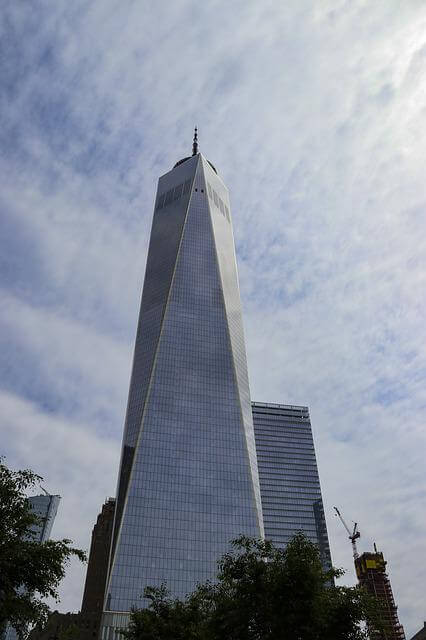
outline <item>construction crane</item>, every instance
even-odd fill
[[[360,557],[357,550],[356,541],[360,537],[360,533],[357,528],[357,524],[355,521],[352,533],[346,523],[337,507],[333,507],[339,517],[347,532],[352,545],[353,554],[354,560]]]

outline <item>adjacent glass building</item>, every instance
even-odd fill
[[[263,534],[262,512],[234,243],[228,191],[215,169],[198,151],[195,143],[193,156],[179,161],[173,169],[160,178],[156,197],[135,347],[121,457],[112,548],[101,637],[112,639],[133,606],[144,606],[141,597],[145,586],[167,582],[174,596],[183,597],[199,582],[215,578],[217,560],[229,547],[229,541],[240,534],[259,537]]]
[[[34,541],[43,542],[49,539],[58,508],[61,497],[58,495],[42,494],[40,495],[32,496],[27,499],[34,514],[39,517],[39,522],[31,527]]]
[[[318,545],[323,566],[328,569],[331,565],[331,558],[312,433],[308,407],[288,405],[252,402],[252,406],[264,524],[265,538],[272,541],[276,546],[283,548],[295,533],[301,531],[313,542]]]
[[[27,537],[35,542],[40,543],[47,541],[49,539],[61,497],[58,495],[52,495],[46,494],[32,496],[27,499],[32,512],[38,517],[39,521],[29,528],[30,533]],[[18,635],[14,628],[8,625],[3,636],[4,640],[18,640]],[[24,592],[21,587],[20,592]]]

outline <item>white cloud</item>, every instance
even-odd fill
[[[75,422],[61,418],[57,413],[49,414],[14,394],[2,392],[0,396],[2,411],[2,454],[6,454],[6,463],[16,468],[31,468],[44,478],[44,485],[51,493],[60,494],[62,498],[51,536],[57,539],[70,538],[80,548],[89,550],[91,530],[101,505],[108,495],[114,495],[120,451],[116,440],[103,434],[95,434],[90,423]],[[79,610],[82,596],[82,588],[86,567],[77,561],[73,561],[61,586],[61,608]]]

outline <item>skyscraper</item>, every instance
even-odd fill
[[[98,637],[100,623],[103,606],[108,567],[109,554],[110,550],[115,507],[115,498],[109,498],[103,505],[93,529],[83,597],[80,618],[85,627],[80,631],[81,639],[85,638]]]
[[[252,402],[252,406],[264,524],[265,538],[272,541],[276,546],[283,548],[297,531],[301,531],[313,542],[318,545],[323,566],[327,569],[331,567],[331,559],[317,466],[308,407],[278,404]]]
[[[51,495],[47,493],[29,497],[28,502],[32,512],[39,518],[39,521],[30,527],[30,533],[27,537],[35,542],[41,543],[47,541],[49,538],[56,515],[60,500],[60,495]],[[17,640],[18,636],[14,628],[8,625],[4,635],[4,640]],[[21,587],[21,593],[23,592]]]
[[[29,497],[28,499],[31,509],[34,513],[39,518],[39,522],[32,526],[31,530],[33,534],[33,539],[39,542],[43,542],[49,539],[61,497],[58,495],[51,495],[47,493]]]
[[[38,626],[34,628],[29,636],[29,640],[50,640],[62,637],[76,637],[80,640],[93,640],[99,638],[99,631],[102,614],[110,548],[115,507],[115,498],[109,498],[103,505],[93,529],[81,610],[79,613],[60,613],[56,611],[51,614],[43,627]]]
[[[174,596],[183,596],[194,588],[196,583],[215,576],[217,559],[228,547],[230,539],[242,533],[257,537],[264,534],[236,262],[228,191],[212,164],[199,153],[195,136],[192,156],[179,161],[174,168],[159,179],[135,347],[120,466],[113,540],[103,622],[103,638],[113,637],[113,629],[125,623],[125,612],[142,604],[140,597],[145,586],[167,582]]]

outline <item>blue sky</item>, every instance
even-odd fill
[[[373,539],[385,553],[401,617],[409,636],[422,626],[424,616],[426,497],[425,445],[426,363],[425,323],[426,183],[424,176],[426,94],[426,8],[422,2],[324,0],[320,3],[234,0],[154,2],[3,2],[0,111],[1,229],[1,449],[12,467],[30,466],[45,477],[46,486],[63,497],[53,532],[88,548],[93,524],[105,496],[114,495],[131,360],[156,182],[180,158],[190,153],[193,125],[199,125],[201,151],[215,164],[230,190],[242,294],[252,396],[254,400],[310,405],[334,563],[347,569],[346,583],[354,582],[349,542],[331,510],[334,504],[361,526],[361,549],[370,549]],[[75,564],[63,582],[61,610],[79,609],[85,570]]]

